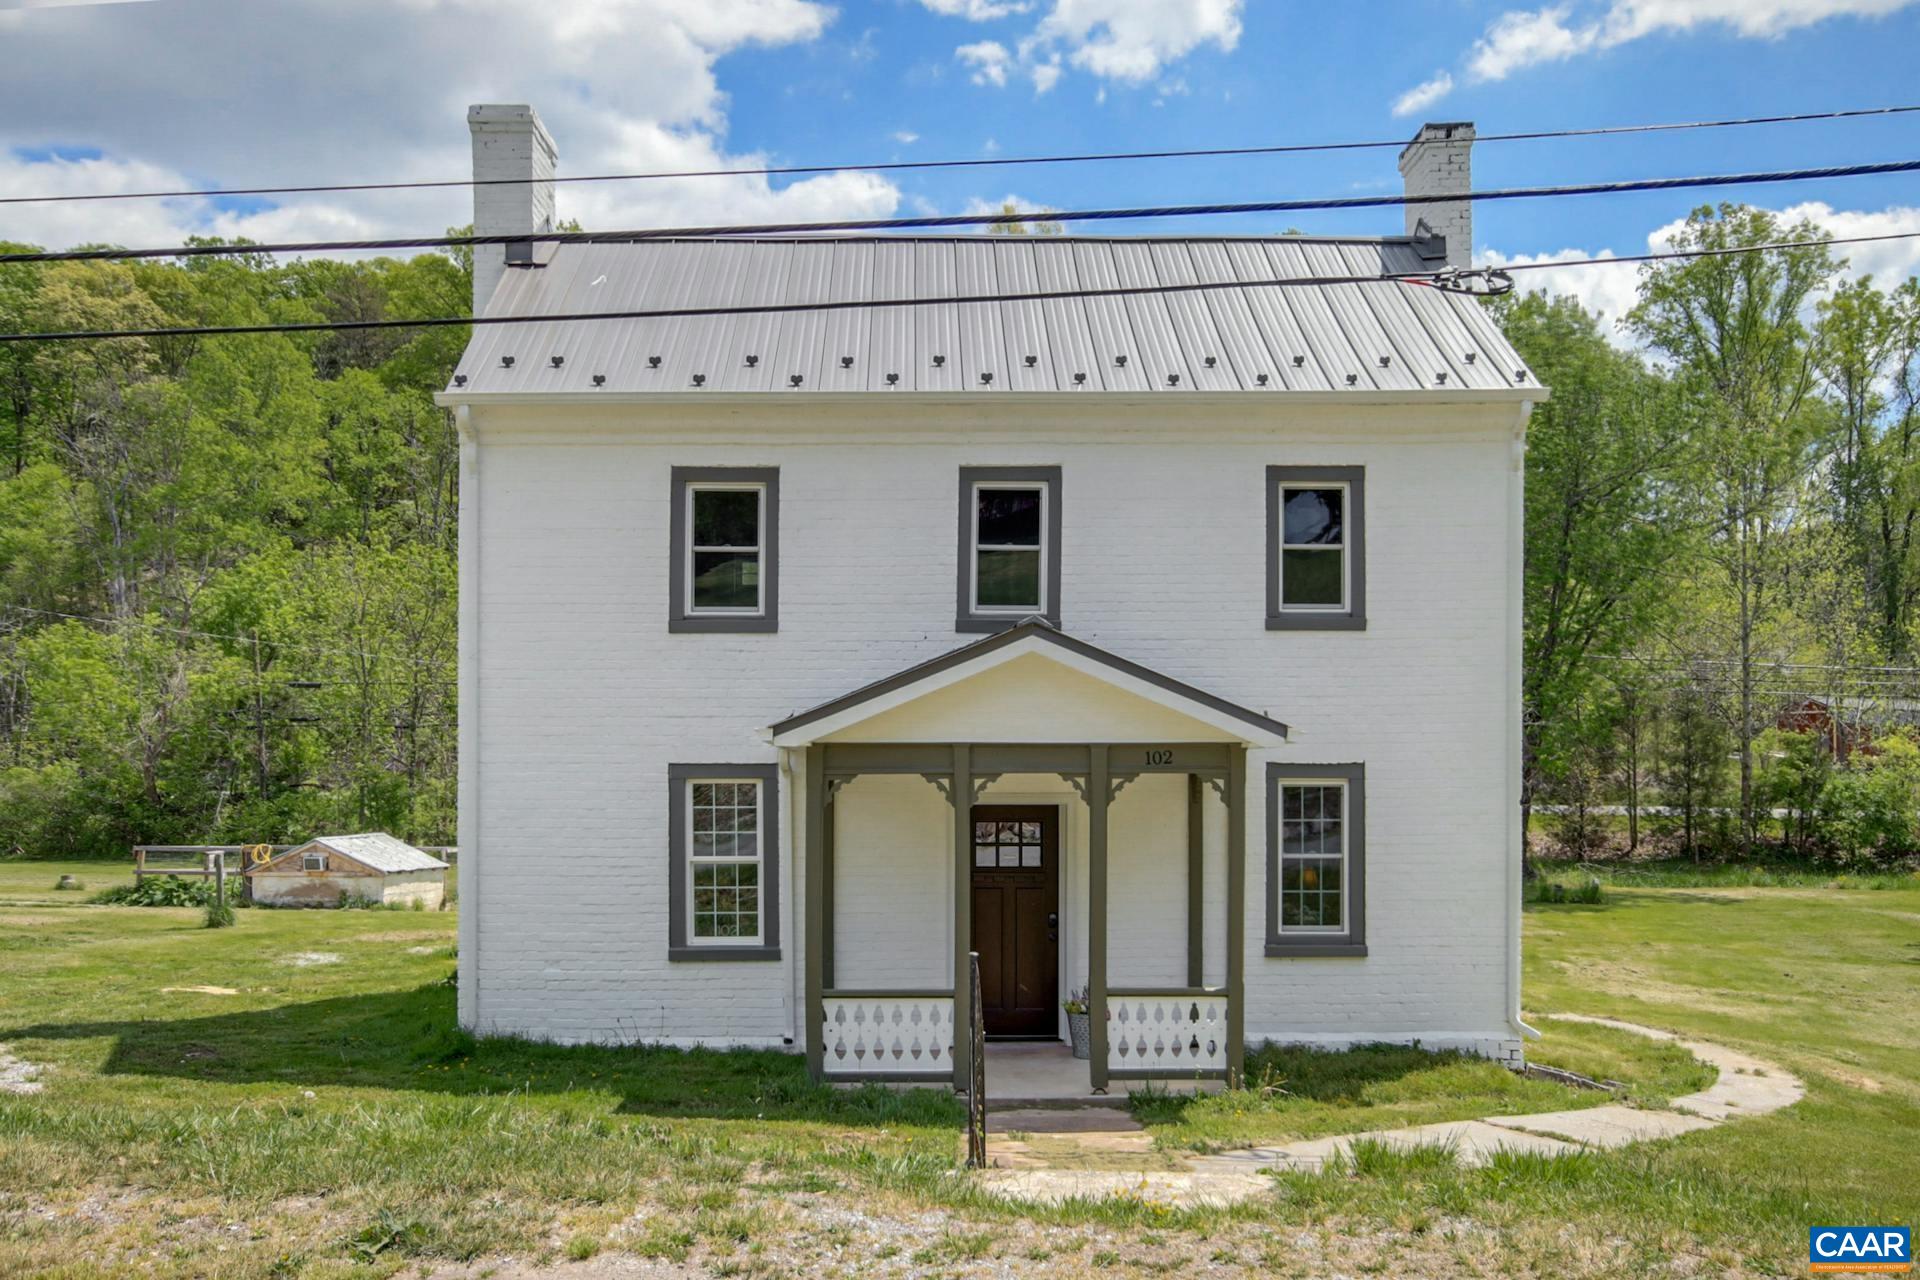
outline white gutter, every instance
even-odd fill
[[[480,583],[480,451],[469,409],[461,405],[454,410],[459,442],[457,697],[458,713],[457,748],[457,886],[459,895],[458,944],[458,1022],[469,1031],[481,1032],[479,979],[482,839],[479,819],[481,710],[479,661]]]
[[[1510,448],[1508,489],[1507,634],[1507,720],[1506,819],[1508,834],[1506,889],[1507,895],[1507,1001],[1509,1026],[1526,1039],[1540,1039],[1540,1033],[1521,1018],[1523,855],[1526,834],[1521,826],[1521,774],[1524,758],[1522,731],[1523,698],[1524,554],[1525,515],[1524,488],[1527,423],[1532,410],[1531,401],[1520,406]]]

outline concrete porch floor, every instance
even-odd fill
[[[1128,1095],[1135,1090],[1150,1090],[1163,1093],[1219,1092],[1224,1082],[1214,1079],[1135,1081],[1112,1081],[1107,1094],[1094,1094],[1090,1081],[1090,1063],[1072,1058],[1070,1046],[1062,1042],[989,1042],[986,1047],[985,1075],[988,1110],[1013,1106],[1055,1107],[1066,1106],[1098,1106],[1125,1107]]]

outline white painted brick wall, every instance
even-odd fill
[[[774,760],[757,731],[784,716],[967,642],[953,631],[956,470],[966,464],[1058,464],[1064,468],[1064,625],[1072,634],[1289,722],[1298,737],[1271,759],[1368,764],[1368,958],[1271,961],[1264,956],[1264,758],[1255,754],[1249,819],[1247,1030],[1251,1039],[1511,1039],[1506,1019],[1506,483],[1514,410],[1125,408],[1096,402],[1095,413],[1008,409],[983,428],[978,408],[915,411],[894,422],[841,407],[776,407],[773,416],[621,406],[582,416],[555,409],[476,408],[480,479],[478,684],[476,794],[462,796],[478,838],[463,854],[462,909],[475,917],[466,956],[478,984],[461,1013],[471,1026],[560,1039],[778,1043],[792,1034],[800,941],[791,907],[803,874],[791,840],[785,850],[782,963],[673,964],[666,959],[667,764]],[[781,628],[776,635],[667,634],[669,467],[719,464],[781,467]],[[1264,468],[1270,463],[1366,466],[1369,627],[1361,633],[1264,630]],[[1184,899],[1174,872],[1154,868],[1150,902],[1132,851],[1115,855],[1114,979],[1183,978]],[[842,982],[897,966],[848,962],[853,938],[931,939],[951,889],[905,866],[875,879],[875,905],[857,906],[859,861],[842,861]],[[1208,979],[1225,976],[1221,816],[1210,813]],[[947,822],[944,800],[916,779],[898,802],[923,820]],[[1151,838],[1184,867],[1179,817]],[[1150,793],[1137,782],[1120,797],[1121,812]]]
[[[1476,131],[1469,123],[1423,125],[1418,135],[1398,157],[1406,194],[1412,195],[1463,194],[1471,190],[1471,149]],[[1472,264],[1472,203],[1464,200],[1405,205],[1404,210],[1407,235],[1419,234],[1420,224],[1446,238],[1448,266],[1464,269]]]

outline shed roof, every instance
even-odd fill
[[[776,394],[1334,392],[1540,395],[1539,383],[1475,299],[1415,282],[1370,277],[1433,271],[1444,264],[1423,239],[1006,237],[978,236],[662,240],[541,246],[542,265],[508,270],[485,314],[544,317],[615,311],[883,302],[894,305],[720,315],[576,321],[545,319],[477,327],[445,401],[494,395]],[[984,302],[952,301],[973,296],[1172,287],[1168,292]],[[1259,282],[1367,276],[1366,282],[1271,286]]]
[[[284,856],[291,856],[320,846],[349,858],[378,872],[389,873],[445,869],[449,864],[422,851],[399,839],[383,832],[320,836]]]

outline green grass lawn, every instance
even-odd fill
[[[616,1252],[738,1275],[1083,1273],[1097,1267],[1263,1273],[1637,1275],[1681,1261],[1704,1273],[1800,1274],[1810,1222],[1914,1223],[1920,1212],[1920,889],[1610,889],[1601,905],[1529,907],[1527,1002],[1546,1034],[1534,1059],[1630,1082],[1635,1100],[1654,1102],[1699,1087],[1711,1074],[1670,1048],[1540,1014],[1603,1013],[1712,1038],[1784,1064],[1809,1081],[1807,1101],[1776,1115],[1617,1153],[1462,1170],[1431,1158],[1362,1150],[1355,1167],[1277,1178],[1274,1198],[1228,1211],[1175,1212],[1149,1204],[1022,1211],[981,1197],[956,1172],[960,1110],[944,1092],[820,1089],[791,1055],[478,1043],[454,1029],[454,913],[242,910],[234,929],[204,930],[198,911],[89,906],[91,893],[131,878],[126,866],[0,862],[0,1045],[46,1069],[44,1093],[0,1096],[0,1275],[369,1276],[489,1263],[503,1254],[561,1264]],[[1380,1048],[1341,1055],[1270,1050],[1252,1056],[1252,1089],[1196,1102],[1153,1099],[1138,1108],[1163,1147],[1199,1149],[1603,1100],[1457,1057]],[[87,892],[55,892],[60,872],[79,874]]]

